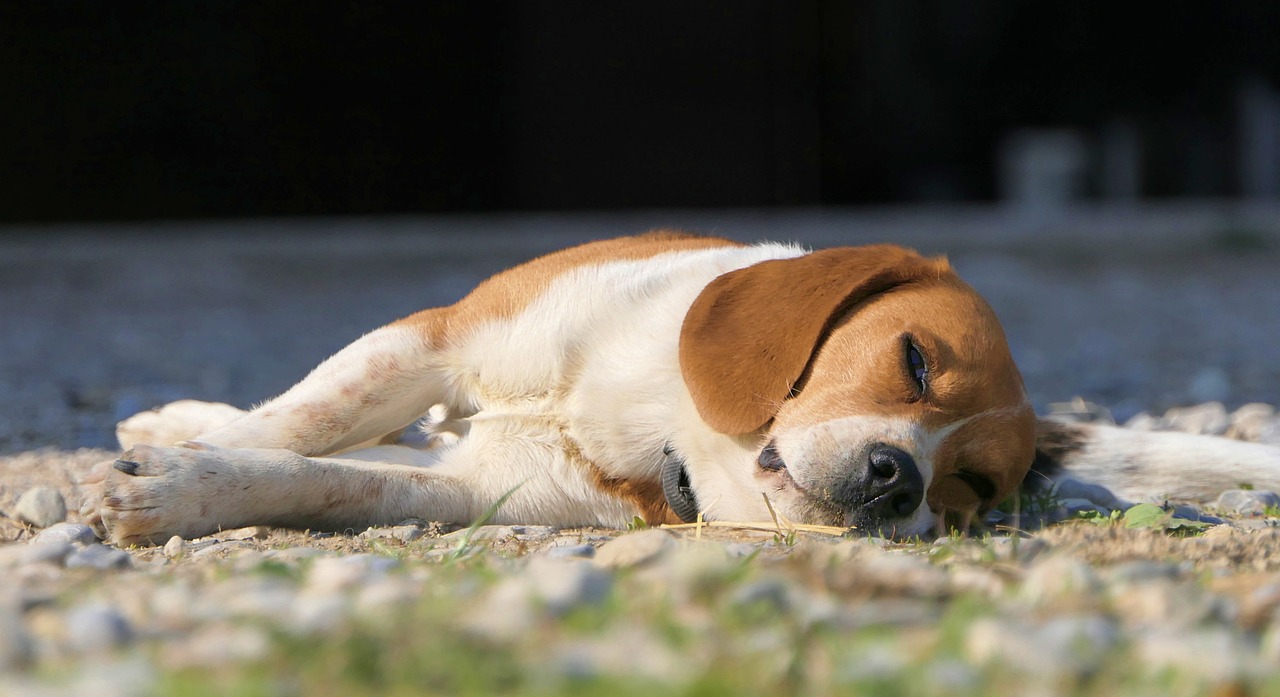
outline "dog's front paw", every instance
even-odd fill
[[[194,438],[228,424],[247,412],[227,404],[192,400],[179,400],[153,410],[138,413],[118,423],[116,429],[116,436],[121,448],[127,450],[139,444],[166,446]]]
[[[95,465],[77,482],[81,490],[81,505],[79,511],[82,522],[92,528],[99,538],[107,540],[107,534],[102,516],[103,488],[107,477],[116,461],[110,460]]]
[[[103,469],[98,499],[88,503],[89,513],[85,518],[87,524],[94,525],[105,539],[118,546],[162,544],[174,535],[189,539],[214,532],[229,522],[228,508],[235,504],[228,487],[232,486],[232,471],[227,461],[214,449],[196,443],[183,447],[162,448],[137,444]]]

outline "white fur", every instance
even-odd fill
[[[1223,491],[1245,484],[1261,489],[1280,491],[1280,448],[1218,437],[1165,431],[1145,431],[1098,425],[1077,425],[1083,434],[1082,448],[1066,454],[1061,463],[1064,468],[1057,476],[1068,476],[1105,486],[1117,495],[1127,500],[1161,502],[1168,500],[1209,501]]]

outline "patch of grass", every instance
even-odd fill
[[[1159,530],[1176,535],[1185,536],[1198,534],[1211,527],[1210,523],[1174,517],[1174,511],[1149,503],[1140,503],[1124,511],[1114,510],[1107,516],[1094,511],[1086,511],[1077,515],[1077,519],[1100,525],[1122,526],[1128,529],[1148,529]]]
[[[466,559],[475,553],[479,548],[472,544],[472,540],[476,532],[493,518],[497,512],[516,491],[523,486],[523,482],[503,494],[480,515],[465,531],[454,550],[444,558],[444,562],[449,565]]]

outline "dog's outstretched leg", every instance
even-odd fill
[[[1280,490],[1280,447],[1210,436],[1168,431],[1145,431],[1093,424],[1067,423],[1041,418],[1037,424],[1037,459],[1027,480],[1030,487],[1043,486],[1066,476],[1105,486],[1120,497],[1133,501],[1193,500],[1209,501],[1223,491],[1246,485],[1262,489]]]
[[[280,396],[224,426],[196,436],[194,440],[204,444],[227,448],[283,448],[302,455],[325,455],[373,441],[411,424],[436,404],[448,401],[448,384],[440,353],[418,327],[392,324],[368,333],[319,365],[306,378]]]

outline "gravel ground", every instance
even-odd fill
[[[508,660],[475,679],[480,690],[559,694],[567,681],[627,680],[627,684],[680,690],[710,684],[731,691],[786,693],[909,684],[911,694],[1258,694],[1280,690],[1280,499],[1241,491],[1215,509],[1141,517],[1095,491],[1023,501],[1024,518],[992,518],[994,535],[906,544],[726,530],[622,531],[483,528],[478,533],[440,528],[420,520],[359,535],[323,536],[257,528],[141,551],[111,549],[83,535],[75,478],[110,452],[112,423],[157,403],[190,397],[246,406],[285,389],[311,366],[368,329],[429,305],[451,302],[489,273],[550,248],[667,223],[746,239],[796,239],[813,245],[901,241],[930,252],[948,252],[963,275],[990,299],[1005,324],[1034,401],[1042,412],[1079,394],[1121,420],[1148,427],[1171,406],[1206,404],[1155,425],[1221,432],[1233,428],[1231,411],[1251,402],[1277,403],[1280,237],[1265,219],[1198,208],[1073,218],[1078,235],[996,214],[649,214],[632,216],[161,224],[117,229],[15,230],[0,240],[0,695],[216,693],[255,684],[248,692],[273,694],[358,694],[374,690],[350,664],[354,637],[374,648],[381,671],[395,671],[406,653],[421,666],[406,683],[440,685],[458,677],[459,665]],[[1237,436],[1268,440],[1280,434],[1279,422],[1262,406],[1235,412]],[[508,667],[520,678],[484,683]],[[1009,537],[1007,528],[1032,528],[1029,537]],[[200,681],[226,670],[231,683]],[[451,656],[438,668],[423,656]]]

